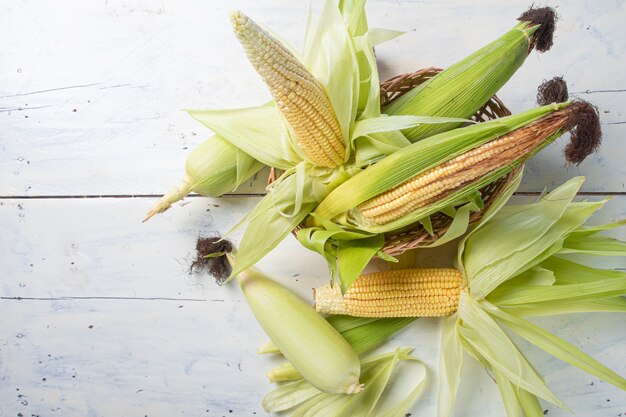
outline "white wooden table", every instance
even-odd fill
[[[230,31],[228,12],[237,8],[271,27],[298,47],[301,43],[308,1],[240,0],[229,2],[190,0],[6,1],[0,2],[0,360],[0,416],[265,416],[259,401],[270,388],[263,374],[277,362],[254,353],[257,346],[266,340],[234,284],[220,288],[208,277],[187,274],[197,236],[225,232],[259,200],[264,178],[246,184],[233,196],[217,199],[192,197],[144,225],[139,221],[157,196],[178,182],[187,153],[210,133],[181,112],[181,108],[248,106],[264,102],[269,96]],[[583,194],[594,199],[609,195],[615,196],[595,222],[626,218],[625,174],[626,98],[626,3],[620,0],[574,1],[547,1],[561,16],[552,52],[532,56],[499,95],[515,112],[533,106],[535,87],[545,78],[564,74],[572,91],[600,107],[605,135],[602,150],[577,167],[566,168],[560,155],[563,139],[527,164],[522,201],[575,175],[587,175]],[[508,30],[529,2],[523,0],[434,1],[371,0],[367,6],[371,26],[405,30],[408,34],[376,49],[383,78],[430,65],[446,66]],[[626,415],[626,393],[520,342],[522,348],[559,397],[580,416],[614,417]],[[625,375],[626,328],[620,315],[598,314],[565,316],[534,320]],[[326,281],[326,267],[320,259],[289,238],[259,264],[261,268],[307,298],[311,288]],[[437,320],[420,320],[384,347],[413,346],[431,370],[431,382],[412,415],[434,416],[439,324]],[[475,361],[467,360],[456,416],[504,416],[496,385]],[[548,416],[568,415],[550,405],[544,405]],[[618,260],[607,260],[605,266],[625,268]],[[613,234],[626,239],[624,229]]]

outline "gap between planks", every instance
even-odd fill
[[[101,195],[44,195],[32,196],[14,195],[0,196],[0,200],[34,200],[57,199],[107,199],[128,198],[155,199],[163,196],[160,194],[103,194]],[[576,193],[580,196],[626,196],[626,191],[612,192],[583,192]],[[265,193],[234,193],[212,198],[235,198],[258,197],[262,197],[266,195]],[[530,191],[528,192],[515,192],[514,195],[519,196],[539,196],[545,193],[538,191]],[[184,198],[209,198],[196,194],[190,194]]]
[[[0,300],[17,301],[90,301],[94,300],[115,301],[165,301],[188,302],[225,302],[225,299],[212,299],[190,298],[151,297],[135,297],[113,296],[72,296],[50,297],[25,297],[17,296],[13,297],[1,296]],[[237,299],[233,302],[239,302]]]

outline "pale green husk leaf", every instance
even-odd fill
[[[463,350],[460,338],[458,314],[444,318],[442,322],[442,332],[440,345],[439,368],[439,375],[437,409],[437,417],[448,417],[451,413],[458,392],[459,384],[461,379],[463,360]]]
[[[406,32],[394,30],[379,28],[371,28],[368,32],[368,39],[371,45],[374,46],[390,41],[406,33]]]
[[[235,276],[253,265],[281,242],[315,207],[317,203],[311,192],[312,182],[307,176],[303,184],[299,182],[298,175],[290,175],[282,181],[258,203],[251,213],[246,216],[242,223],[249,223],[240,244],[237,259],[231,277]],[[302,200],[298,204],[294,199],[298,195],[302,195]],[[303,187],[302,193],[297,191],[298,187]]]
[[[510,306],[501,306],[502,310],[518,316],[545,316],[563,314],[584,313],[603,312],[626,313],[626,298],[620,296],[618,297],[588,300],[566,300],[532,303]]]
[[[263,402],[265,410],[269,412],[283,411],[296,407],[290,416],[351,417],[355,416],[388,417],[398,417],[403,416],[417,399],[423,388],[423,384],[426,376],[426,370],[423,364],[410,354],[411,348],[400,348],[393,352],[369,357],[361,360],[362,378],[365,388],[360,392],[354,395],[326,394],[317,391],[304,381],[299,381],[285,384],[267,394]],[[398,401],[389,399],[389,391],[393,386],[390,381],[398,364],[405,361],[411,362],[419,367],[419,372],[413,372],[416,376],[416,386],[409,392],[407,396]]]
[[[341,127],[345,145],[349,150],[349,141],[351,129],[356,119],[359,89],[359,72],[354,44],[335,1],[331,0],[326,0],[316,27],[311,29],[313,35],[306,36],[306,42],[304,46],[304,64],[325,88]],[[350,152],[346,152],[347,159]]]
[[[345,292],[348,288],[359,276],[373,257],[377,254],[384,244],[384,235],[376,235],[369,238],[354,240],[341,240],[337,242],[337,259],[338,271],[342,292]]]
[[[513,384],[562,408],[566,408],[564,404],[552,393],[541,378],[495,321],[483,310],[483,306],[464,290],[461,295],[459,310],[461,321],[459,325],[460,334],[462,341],[470,346],[475,350],[489,363],[492,368],[496,369]]]
[[[471,120],[445,117],[423,116],[402,115],[392,116],[382,115],[382,116],[365,119],[356,122],[352,133],[353,141],[361,136],[365,136],[376,133],[395,131],[424,124],[466,123],[473,123]]]
[[[483,308],[497,320],[505,325],[514,332],[548,353],[591,374],[596,376],[626,391],[626,380],[602,364],[571,344],[527,321],[505,312],[492,305],[485,303]]]
[[[516,392],[516,388],[506,377],[500,370],[496,369],[492,369],[501,397],[503,401],[507,416],[510,417],[520,417],[520,407]]]
[[[463,262],[465,272],[470,279],[472,295],[478,299],[483,298],[500,284],[555,253],[559,250],[566,235],[586,221],[592,214],[602,206],[604,202],[590,203],[570,203],[582,183],[582,177],[568,182],[534,205],[505,207],[494,217],[494,221],[479,229],[469,237],[465,243]],[[502,236],[507,234],[511,239],[497,239],[497,243],[491,236]]]
[[[215,132],[229,142],[255,159],[267,165],[286,170],[301,162],[302,158],[298,155],[291,145],[291,140],[279,110],[271,103],[266,105],[241,109],[225,110],[186,110],[192,117]]]

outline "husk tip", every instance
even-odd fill
[[[153,208],[147,213],[145,218],[142,221],[142,223],[144,223],[148,221],[150,219],[156,214],[159,212]]]
[[[156,201],[142,222],[144,223],[156,214],[161,213],[170,208],[172,204],[182,199],[191,192],[191,179],[186,173],[181,183],[162,196],[158,201]]]
[[[265,375],[269,382],[272,383],[280,382],[280,377],[279,379],[274,370],[269,370]]]
[[[147,222],[150,219],[155,215],[159,213],[161,213],[165,211],[171,207],[171,203],[164,197],[163,197],[156,202],[155,202],[153,206],[148,212],[142,222],[143,223]]]
[[[361,383],[357,381],[357,382],[348,386],[345,393],[350,395],[359,393],[360,392],[361,392],[364,387],[364,384]]]

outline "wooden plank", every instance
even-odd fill
[[[280,360],[257,355],[255,349],[265,337],[244,303],[143,302],[95,301],[2,301],[0,305],[3,312],[0,396],[0,410],[6,415],[52,415],[89,415],[106,417],[133,415],[156,417],[178,414],[216,416],[266,415],[260,405],[261,398],[271,387],[263,375]],[[622,391],[542,353],[522,342],[520,347],[559,397],[580,416],[619,415],[626,399]],[[533,321],[563,337],[623,375],[626,371],[623,360],[624,333],[615,330],[624,327],[620,315],[597,314],[568,316]],[[416,346],[415,354],[429,367],[430,379],[425,394],[411,411],[412,415],[436,415],[436,378],[439,326],[437,320],[423,318],[384,346],[385,351],[401,346]],[[501,417],[504,413],[496,386],[482,367],[470,357],[466,357],[462,382],[454,416],[474,415]],[[550,405],[544,405],[550,415],[565,417],[567,413]]]
[[[188,275],[197,236],[225,235],[254,205],[259,198],[224,198],[218,199],[196,198],[184,205],[179,205],[145,223],[140,223],[146,208],[151,202],[147,199],[48,199],[6,200],[0,201],[0,245],[3,249],[3,274],[12,278],[3,281],[3,295],[11,297],[61,297],[79,295],[106,297],[115,296],[148,298],[165,297],[197,298],[207,280],[198,287]],[[327,277],[325,263],[316,254],[301,247],[294,237],[288,236],[281,245],[259,263],[259,268],[267,268],[268,272],[287,279],[295,274],[300,274],[298,280],[289,283],[294,290],[301,291],[302,296],[310,297],[309,289]],[[604,209],[592,218],[593,222],[613,221],[626,218],[626,197],[618,196],[607,203]],[[434,266],[447,260],[432,259],[439,250],[424,251],[420,260]],[[609,267],[623,267],[623,261],[606,258],[601,261]],[[626,227],[607,233],[626,241]],[[515,197],[514,202],[533,201],[537,197]],[[237,243],[244,229],[233,232],[232,239]]]
[[[254,73],[229,28],[228,10],[238,8],[271,27],[296,46],[301,45],[307,2],[287,3],[277,0],[231,2],[226,9],[220,2],[181,1],[175,2],[115,0],[100,5],[73,0],[64,1],[61,13],[59,6],[42,0],[0,5],[0,34],[6,45],[0,53],[0,152],[0,195],[135,195],[164,193],[182,177],[183,163],[190,150],[211,134],[179,109],[248,106],[264,102],[269,96],[258,76]],[[603,149],[579,167],[564,169],[560,154],[564,138],[532,161],[523,185],[525,191],[538,191],[552,181],[559,183],[573,175],[587,175],[586,192],[624,192],[624,152],[620,141],[625,129],[626,81],[623,70],[626,65],[626,55],[621,47],[624,34],[622,21],[626,20],[626,4],[613,1],[595,2],[550,1],[561,15],[553,51],[542,55],[532,53],[525,66],[500,93],[514,112],[533,106],[535,88],[543,79],[563,74],[580,97],[592,100],[601,110],[605,134]],[[405,36],[377,48],[382,78],[432,65],[447,66],[507,30],[529,3],[519,0],[504,2],[485,0],[471,2],[399,1],[372,1],[367,4],[371,25],[408,31]],[[263,177],[257,182],[243,186],[240,193],[261,192],[265,186]]]
[[[279,361],[255,354],[255,348],[266,339],[250,313],[236,284],[219,288],[208,276],[187,274],[197,235],[226,232],[258,199],[191,199],[188,204],[176,207],[145,224],[139,223],[149,199],[20,199],[0,201],[0,245],[2,249],[0,321],[0,415],[73,415],[114,416],[127,415],[170,416],[176,414],[218,416],[264,415],[259,401],[270,387],[262,375]],[[579,415],[617,415],[626,400],[625,393],[521,343],[522,349],[560,398]],[[599,314],[565,316],[534,321],[573,343],[620,373],[626,373],[623,357],[623,321],[620,315]],[[290,236],[258,266],[309,300],[311,288],[326,281],[326,267],[317,255],[305,250]],[[416,346],[415,354],[426,363],[431,374],[428,391],[412,411],[413,415],[435,415],[439,320],[421,320],[384,347]],[[480,366],[468,357],[455,415],[503,416],[503,412],[495,384]],[[596,223],[626,217],[626,197],[617,197],[595,218]],[[432,263],[434,251],[421,251],[420,258]],[[566,416],[565,412],[546,406],[551,416]],[[624,240],[626,231],[621,230],[612,233]],[[529,201],[535,197],[516,197],[517,201]]]

